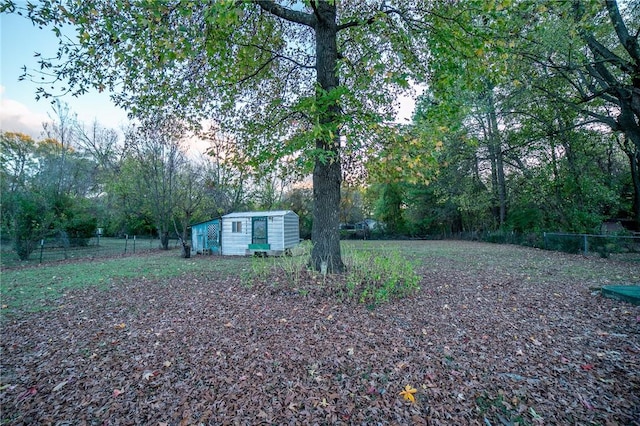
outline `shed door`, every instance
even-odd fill
[[[267,237],[267,217],[254,217],[252,220],[252,244],[268,244]]]

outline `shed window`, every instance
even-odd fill
[[[235,221],[233,222],[232,223],[232,233],[241,233],[242,231],[242,222],[240,221]]]

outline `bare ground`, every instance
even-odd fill
[[[540,254],[559,269],[534,270],[527,260],[535,251],[513,247],[523,262],[466,265],[452,258],[423,259],[421,290],[412,296],[373,308],[338,299],[334,285],[311,277],[294,288],[278,278],[248,287],[235,276],[192,275],[163,282],[141,280],[121,282],[105,292],[92,288],[67,293],[46,312],[15,314],[2,322],[0,399],[2,424],[112,425],[271,424],[398,424],[464,425],[559,424],[640,425],[640,307],[603,298],[589,288],[600,283],[589,279],[567,280],[559,267],[610,267],[610,261],[558,254]],[[399,393],[407,385],[417,388],[416,403],[407,402]]]

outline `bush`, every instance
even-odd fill
[[[405,258],[396,250],[374,253],[354,250],[345,254],[344,259],[347,270],[345,278],[344,291],[347,298],[355,298],[361,303],[365,303],[372,306],[388,301],[393,298],[405,296],[419,288],[419,277],[415,271],[415,266]]]
[[[297,250],[297,255],[278,258],[252,258],[249,267],[243,270],[241,279],[244,285],[251,287],[255,284],[265,284],[272,288],[276,287],[280,277],[285,279],[285,287],[280,290],[289,291],[293,290],[305,295],[312,291],[317,291],[324,296],[331,294],[342,300],[352,300],[372,307],[398,297],[403,297],[418,289],[420,279],[415,270],[415,265],[402,256],[398,250],[371,253],[370,251],[358,250],[348,251],[342,255],[346,270],[344,274],[321,277],[319,272],[308,269],[311,250],[311,245],[301,245]]]

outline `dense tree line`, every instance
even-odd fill
[[[12,244],[21,259],[27,259],[41,239],[52,239],[61,244],[85,244],[102,227],[105,236],[137,235],[159,238],[161,248],[168,249],[170,236],[188,239],[188,225],[242,209],[267,209],[279,207],[282,203],[286,182],[272,175],[269,179],[252,171],[248,165],[240,160],[241,154],[233,148],[220,150],[221,146],[231,144],[228,139],[218,135],[210,141],[209,155],[196,158],[188,155],[187,133],[178,123],[159,121],[136,126],[132,125],[122,130],[106,129],[96,122],[87,127],[80,123],[64,104],[57,102],[53,121],[45,125],[42,139],[37,141],[22,133],[4,132],[0,134],[1,151],[2,243]],[[291,204],[307,214],[310,204],[306,199]]]
[[[115,100],[142,123],[125,131],[122,140],[96,123],[86,130],[60,111],[46,138],[38,142],[10,133],[3,133],[3,206],[3,226],[9,235],[29,235],[29,241],[54,229],[74,232],[70,221],[89,217],[112,233],[156,233],[166,248],[169,233],[185,234],[189,223],[243,208],[294,208],[301,216],[303,233],[315,240],[314,263],[331,260],[331,270],[341,271],[337,224],[376,218],[388,235],[425,236],[496,230],[530,233],[544,231],[594,232],[604,219],[623,219],[637,229],[640,219],[640,49],[638,41],[640,7],[637,1],[589,0],[538,2],[472,0],[465,2],[331,2],[215,2],[190,8],[178,2],[115,3],[95,0],[80,3],[49,1],[25,9],[4,0],[4,11],[23,13],[39,26],[75,25],[78,39],[61,38],[58,60],[43,59],[42,66],[71,85],[67,90],[80,94],[90,87],[113,90]],[[424,88],[411,124],[391,124],[394,96],[416,84]],[[189,137],[209,138],[208,159],[198,162],[184,155]],[[29,215],[27,205],[47,209],[40,223],[19,228]],[[312,176],[312,188],[300,183]],[[216,124],[203,130],[203,119]],[[38,96],[53,96],[43,88]]]

